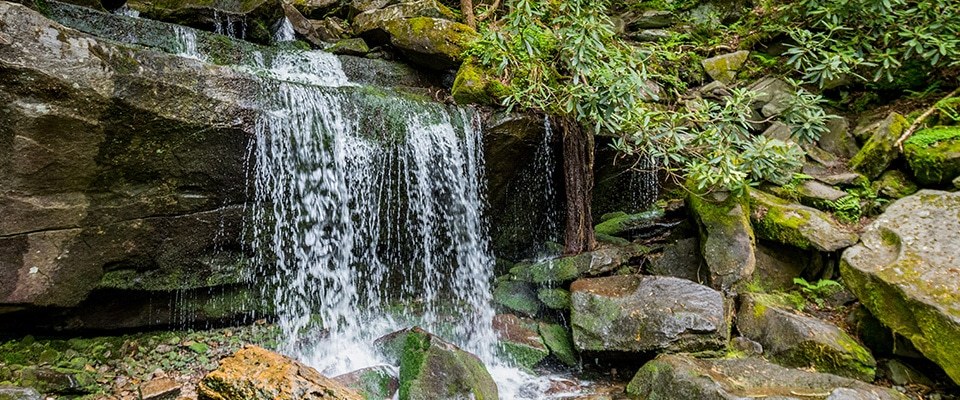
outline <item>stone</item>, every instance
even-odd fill
[[[504,280],[497,283],[494,290],[493,297],[494,303],[504,307],[509,310],[529,316],[534,316],[539,313],[540,303],[534,286],[527,282],[514,280]]]
[[[393,363],[400,365],[400,385],[398,395],[399,400],[427,400],[449,398],[498,399],[498,387],[479,358],[417,327],[395,332],[379,339],[375,343]]]
[[[331,379],[342,385],[355,391],[361,395],[366,399],[388,399],[393,398],[399,387],[397,372],[393,366],[385,365],[380,365],[362,369],[337,376]]]
[[[749,283],[759,286],[765,292],[780,291],[788,291],[795,288],[794,279],[803,275],[804,271],[811,270],[816,271],[822,267],[823,261],[817,252],[806,251],[770,242],[759,242],[756,248],[756,268],[753,276]]]
[[[582,279],[571,283],[571,300],[572,304],[570,316],[574,344],[579,351],[603,351],[644,352],[648,351],[691,352],[720,349],[726,345],[729,329],[724,298],[720,293],[708,287],[678,278],[632,275]]]
[[[572,336],[570,330],[562,325],[540,322],[538,326],[538,330],[544,343],[550,351],[550,354],[568,366],[575,366],[579,365],[579,357],[573,343]]]
[[[177,398],[181,391],[181,386],[174,379],[167,377],[159,377],[151,380],[140,387],[140,395],[142,400],[173,400]]]
[[[747,89],[757,94],[756,103],[756,107],[764,118],[769,118],[780,114],[788,108],[789,101],[795,96],[796,92],[792,85],[777,77],[765,77],[750,85]]]
[[[662,29],[643,29],[636,32],[631,32],[628,36],[631,40],[639,42],[663,42],[668,40],[674,35],[670,31]]]
[[[956,268],[960,255],[960,207],[960,193],[922,190],[917,193],[894,202],[872,223],[866,227],[859,244],[844,251],[840,264],[840,272],[845,285],[876,318],[895,332],[909,340],[925,356],[940,366],[954,382],[960,383],[960,352],[955,351],[960,345],[960,298],[956,289],[960,286],[960,271]]]
[[[791,203],[785,200],[758,190],[751,190],[750,194],[751,208],[751,220],[758,237],[767,240],[796,247],[800,249],[813,249],[827,252],[836,251],[850,246],[856,243],[858,239],[857,235],[836,222],[832,217],[825,213],[816,209],[798,204]]]
[[[743,50],[704,59],[701,63],[708,76],[717,81],[729,84],[734,82],[737,74],[746,61],[749,55],[749,51]]]
[[[475,30],[466,25],[448,20],[428,17],[417,17],[408,19],[387,21],[382,29],[388,34],[390,44],[399,49],[411,62],[427,68],[438,70],[444,70],[457,68],[463,60],[462,55],[467,48],[478,36]]]
[[[127,0],[126,6],[139,12],[140,17],[182,25],[211,32],[221,33],[228,36],[263,44],[271,44],[274,38],[273,28],[277,26],[285,16],[281,0],[258,0],[219,2],[215,3],[205,0],[164,1],[160,0]]]
[[[933,387],[934,383],[926,376],[914,368],[902,362],[895,359],[891,359],[883,363],[883,375],[896,385],[904,386],[909,385],[921,385],[929,387]]]
[[[345,39],[349,36],[349,32],[347,23],[341,19],[336,17],[329,17],[319,20],[310,20],[314,36],[325,42],[338,42]]]
[[[607,247],[571,256],[537,262],[530,264],[521,263],[511,269],[511,273],[519,279],[542,285],[553,285],[572,281],[582,276],[593,276],[607,273],[612,271],[624,264],[630,263],[633,258],[643,255],[648,249],[640,245],[631,244],[623,247]]]
[[[786,368],[755,357],[714,359],[699,359],[686,355],[661,355],[640,368],[626,388],[628,396],[639,399],[678,399],[723,400],[759,398],[801,400],[806,399],[823,399],[838,400],[842,399],[907,400],[906,396],[890,388],[884,388],[852,379],[829,374]]]
[[[92,372],[84,370],[42,366],[28,366],[14,372],[15,378],[18,374],[20,379],[14,379],[14,381],[25,387],[33,388],[42,393],[49,394],[71,395],[88,394],[96,393],[99,388],[96,378]]]
[[[688,206],[699,227],[701,254],[707,266],[710,286],[724,292],[729,291],[737,283],[753,274],[756,265],[754,231],[750,224],[748,203],[746,197],[739,197],[720,192],[713,192],[702,196],[692,191],[687,200]]]
[[[385,27],[389,22],[400,21],[413,18],[422,17],[438,18],[453,21],[457,18],[452,11],[437,0],[417,0],[419,1],[401,2],[384,6],[373,7],[358,14],[352,18],[354,34],[372,36],[376,39],[374,43],[379,44],[387,42],[387,38],[383,36]]]
[[[540,288],[537,293],[538,298],[543,304],[549,308],[557,310],[569,310],[570,306],[570,292],[561,288]]]
[[[899,155],[899,150],[895,143],[909,124],[904,117],[896,113],[892,113],[877,126],[873,133],[861,149],[849,162],[850,167],[855,171],[865,175],[868,179],[873,179],[880,175]]]
[[[39,392],[35,389],[12,386],[8,386],[0,385],[0,400],[42,400],[43,398]]]
[[[292,5],[305,17],[316,20],[324,18],[333,12],[340,8],[340,0],[293,0]]]
[[[943,186],[949,184],[960,175],[960,127],[953,126],[951,127],[938,127],[919,130],[909,137],[903,144],[903,153],[914,176],[919,184],[926,186]]]
[[[879,194],[892,199],[899,199],[916,193],[919,189],[917,185],[909,179],[906,174],[899,170],[887,170],[877,180],[872,183],[872,188]]]
[[[663,276],[671,276],[688,280],[703,284],[707,282],[708,278],[708,272],[706,263],[700,253],[700,246],[699,241],[696,237],[681,239],[665,246],[661,254],[652,259],[646,270],[649,274]]]
[[[499,99],[509,94],[509,88],[497,79],[495,75],[472,58],[468,58],[461,64],[454,81],[451,93],[455,101],[459,104],[471,104],[494,105],[499,104]]]
[[[829,204],[849,195],[848,193],[837,189],[831,186],[815,180],[806,180],[798,186],[796,192],[801,203],[813,207],[821,208]]]
[[[304,399],[345,400],[361,400],[363,396],[324,376],[314,369],[287,357],[253,345],[248,345],[231,356],[220,361],[219,367],[202,378],[197,387],[198,398],[204,400]]]
[[[498,338],[498,349],[502,358],[519,367],[529,370],[549,355],[550,351],[546,346],[538,331],[538,325],[535,321],[525,320],[510,314],[498,314],[493,319],[493,326]]]
[[[306,18],[293,4],[285,2],[281,4],[285,16],[293,28],[294,32],[304,38],[315,46],[322,47],[326,45],[322,38],[317,35],[312,21]]]
[[[763,354],[763,346],[758,342],[742,336],[739,336],[732,339],[730,344],[731,348],[748,356],[757,356]]]
[[[630,28],[635,30],[664,28],[669,27],[674,24],[674,16],[673,12],[664,10],[648,10],[632,17],[632,21],[628,24]]]
[[[783,302],[778,296],[758,293],[743,293],[740,298],[741,302],[737,315],[737,329],[743,335],[761,344],[768,359],[788,367],[807,368],[869,382],[874,381],[876,370],[876,362],[871,353],[845,332],[830,323],[808,316],[795,313],[791,306]]]
[[[628,214],[618,215],[608,219],[595,226],[595,233],[626,238],[632,238],[633,235],[644,230],[648,229],[665,216],[663,210],[654,210],[635,214]]]
[[[348,39],[341,39],[325,50],[334,54],[358,56],[362,56],[370,52],[370,49],[362,38],[352,38]]]
[[[850,132],[850,128],[848,120],[840,116],[833,115],[833,118],[828,119],[826,123],[827,131],[823,133],[817,143],[820,148],[837,156],[844,159],[848,159],[854,156],[859,150],[855,139]]]
[[[773,121],[767,129],[762,132],[762,135],[768,138],[780,140],[786,142],[793,142],[792,136],[792,132],[789,126],[783,123],[778,121]]]

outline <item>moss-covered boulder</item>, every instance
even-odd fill
[[[568,366],[575,366],[579,364],[579,357],[573,343],[571,333],[567,327],[557,324],[552,324],[541,322],[539,325],[538,330],[544,343],[550,351],[550,354]]]
[[[757,237],[779,243],[793,246],[800,249],[811,249],[828,252],[842,249],[855,244],[858,238],[856,234],[838,223],[828,214],[813,208],[793,203],[758,190],[751,190],[750,196],[751,206],[751,218]]]
[[[334,54],[358,56],[362,56],[370,52],[370,48],[362,38],[351,38],[347,39],[341,39],[325,50]]]
[[[490,105],[499,104],[499,100],[509,94],[509,88],[505,85],[490,71],[471,58],[468,58],[461,64],[454,81],[451,92],[455,101],[460,104],[477,104]]]
[[[498,390],[496,384],[479,358],[417,327],[392,333],[377,340],[376,344],[390,360],[400,366],[399,400],[422,400],[464,398],[473,398],[479,400],[498,399]]]
[[[529,316],[534,316],[539,312],[541,305],[535,287],[528,282],[515,280],[500,280],[496,285],[493,294],[494,303],[507,309],[513,312],[517,312]]]
[[[710,286],[723,291],[729,290],[738,282],[750,276],[755,268],[755,239],[753,229],[750,224],[749,207],[746,196],[739,197],[723,192],[713,192],[702,195],[693,190],[687,199],[688,206],[699,228],[701,253],[707,266]]]
[[[901,114],[891,113],[886,119],[871,128],[873,133],[857,154],[850,160],[849,165],[853,170],[873,179],[880,175],[899,155],[899,150],[895,144],[909,124]]]
[[[701,62],[705,72],[713,79],[728,84],[733,83],[739,70],[742,68],[749,55],[749,51],[743,50],[730,53],[724,54],[702,60]]]
[[[840,271],[845,284],[874,316],[896,333],[908,339],[928,358],[942,367],[954,381],[960,383],[960,332],[960,275],[957,271],[957,262],[960,256],[960,193],[923,190],[915,194],[896,201],[875,221],[867,227],[861,238],[862,243],[848,249],[843,254],[840,264]]]
[[[826,126],[828,130],[822,134],[817,143],[817,146],[830,153],[843,159],[848,159],[854,156],[859,150],[856,140],[851,133],[849,123],[846,118],[839,116],[832,116],[835,117],[827,121]]]
[[[703,284],[709,280],[705,261],[701,255],[699,241],[695,236],[678,240],[665,246],[660,254],[654,254],[647,257],[651,261],[645,268],[646,272],[654,275],[669,276],[686,279]]]
[[[498,337],[498,350],[502,358],[519,367],[529,370],[549,355],[550,351],[546,346],[538,331],[538,325],[536,321],[523,319],[511,314],[497,314],[493,320],[493,325]]]
[[[385,23],[383,29],[389,36],[389,43],[399,49],[411,61],[421,66],[432,69],[445,70],[455,68],[460,65],[463,60],[463,52],[467,49],[468,45],[478,37],[476,31],[466,25],[448,20],[428,17],[419,17],[415,18],[391,20]]]
[[[427,17],[451,20],[455,20],[456,16],[451,10],[439,1],[435,0],[421,0],[401,2],[387,1],[362,1],[355,1],[351,8],[359,7],[356,11],[362,11],[352,18],[353,30],[355,34],[374,38],[378,44],[386,42],[384,28],[388,22],[420,17]]]
[[[888,170],[881,175],[878,179],[871,184],[872,189],[881,195],[893,199],[899,199],[916,193],[919,189],[917,185],[913,182],[910,179],[906,174],[899,170]]]
[[[725,346],[729,333],[725,301],[720,293],[708,287],[678,278],[631,275],[601,278],[581,279],[571,285],[571,313],[570,317],[575,347],[581,351],[611,351],[634,352],[657,351],[694,351],[715,350]]]
[[[543,304],[549,308],[559,310],[569,310],[570,306],[570,292],[561,288],[541,288],[537,293],[537,297]]]
[[[399,388],[398,377],[397,379],[396,372],[392,366],[382,365],[365,368],[337,376],[331,379],[344,386],[355,391],[368,400],[375,399],[385,399],[392,398]]]
[[[640,245],[631,244],[623,247],[607,247],[571,256],[531,263],[521,263],[511,269],[511,274],[520,279],[542,285],[556,285],[574,280],[582,276],[594,276],[610,272],[624,264],[632,262],[631,260],[644,254],[649,249]]]
[[[745,358],[699,359],[684,355],[662,355],[642,366],[627,386],[628,397],[636,399],[679,399],[722,400],[755,398],[840,400],[845,399],[905,400],[908,398],[893,389],[879,387],[852,379],[829,374],[782,367],[759,358],[749,357]]]
[[[904,142],[903,150],[907,161],[913,174],[921,185],[932,186],[939,186],[949,184],[952,180],[960,175],[960,126],[927,128],[917,132]]]
[[[198,398],[205,400],[265,400],[269,399],[360,400],[364,399],[359,394],[324,376],[314,369],[284,356],[256,346],[248,345],[230,357],[220,361],[220,366],[202,379],[197,388]]]
[[[612,216],[595,226],[595,233],[601,235],[606,235],[629,238],[634,234],[650,227],[664,216],[663,210],[653,210],[635,214],[628,214],[624,213]]]
[[[232,1],[202,0],[127,0],[127,6],[139,12],[141,17],[173,23],[213,32],[221,33],[229,36],[263,44],[270,44],[274,39],[274,30],[285,16],[280,0],[254,0]]]
[[[779,297],[775,295],[752,293],[746,293],[740,296],[741,303],[737,315],[737,329],[744,336],[762,344],[766,357],[785,366],[801,368],[812,368],[817,371],[831,373],[869,382],[874,381],[876,370],[876,362],[871,353],[845,332],[830,323],[808,316],[799,314]]]

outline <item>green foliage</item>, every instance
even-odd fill
[[[764,20],[764,29],[772,33],[786,32],[794,43],[786,52],[787,63],[801,73],[805,81],[822,85],[847,76],[876,81],[882,79],[892,81],[909,77],[902,74],[923,75],[921,71],[911,71],[908,65],[924,66],[929,69],[960,66],[960,2],[915,0],[845,0],[841,1],[801,0],[795,1],[775,0],[765,6],[775,16]]]
[[[824,305],[824,298],[842,290],[843,290],[843,285],[836,281],[828,279],[821,279],[814,283],[810,283],[806,279],[798,277],[793,279],[794,284],[798,285],[805,296],[822,308]]]
[[[859,196],[851,194],[848,195],[831,202],[830,201],[830,206],[834,211],[834,216],[840,221],[846,223],[855,223],[859,221],[862,215],[861,201]]]

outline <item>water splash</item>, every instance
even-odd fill
[[[132,18],[139,18],[140,12],[137,10],[130,8],[126,3],[124,5],[116,9],[111,11],[111,14],[124,16]]]
[[[192,29],[186,28],[178,25],[174,25],[173,29],[177,46],[177,54],[183,57],[204,61],[206,57],[198,50],[197,39],[197,33]]]
[[[274,41],[278,43],[285,42],[290,42],[295,40],[296,33],[292,23],[288,17],[284,17],[279,23],[276,27],[274,31]]]

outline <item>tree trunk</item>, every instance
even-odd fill
[[[566,223],[564,235],[564,254],[571,255],[593,250],[596,244],[592,219],[591,200],[593,185],[594,139],[592,134],[584,131],[577,121],[570,117],[560,117],[559,124],[563,133],[563,151],[566,212]]]
[[[474,29],[476,29],[476,20],[474,12],[473,0],[461,0],[460,3],[461,11],[464,18],[465,24]]]

